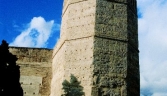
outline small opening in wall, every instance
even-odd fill
[[[35,95],[35,91],[33,94]]]
[[[112,7],[114,10],[115,8],[114,3]]]
[[[6,65],[9,66],[8,62]]]

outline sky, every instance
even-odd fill
[[[63,0],[0,0],[0,40],[5,39],[11,46],[26,47],[33,47],[46,48],[53,49],[56,43],[59,38],[61,22],[61,16],[62,10]],[[140,96],[167,96],[167,0],[137,0],[138,6],[137,5],[138,11],[138,26],[139,42],[139,46],[140,54],[139,52],[140,70],[140,85],[141,89]]]
[[[52,49],[54,46],[56,42],[59,37],[60,31],[61,16],[62,10],[63,1],[61,0],[0,0],[0,42],[3,38],[4,39],[12,46],[33,47],[41,47],[48,48]]]

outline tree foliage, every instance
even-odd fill
[[[62,90],[63,89],[64,90],[64,94],[61,96],[84,96],[83,87],[79,84],[82,82],[79,82],[75,76],[71,74],[70,78],[70,82],[66,80],[64,80],[62,84],[63,86]]]
[[[20,76],[20,72],[19,68],[20,68],[17,64],[16,66],[17,57],[9,52],[9,47],[7,42],[3,40],[1,45],[0,46],[0,96],[23,96],[23,91],[19,82]]]

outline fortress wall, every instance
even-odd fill
[[[65,41],[65,42],[60,49],[56,54],[57,55],[53,55],[54,57],[52,65],[53,65],[53,73],[52,86],[53,84],[51,91],[52,92],[51,96],[61,96],[62,92],[63,93],[62,87],[62,83],[66,78],[66,80],[70,80],[70,75],[72,74],[76,77],[77,77],[80,82],[81,80],[81,86],[85,87],[83,91],[86,93],[85,96],[91,96],[91,87],[90,87],[92,84],[92,72],[93,68],[92,64],[93,60],[93,44],[94,38],[92,37],[86,37],[88,38],[83,38],[75,40]]]
[[[101,37],[111,39],[122,40],[126,41],[128,40],[128,36],[127,25],[128,27],[127,18],[128,20],[127,16],[128,12],[127,14],[127,5],[125,4],[109,1],[103,0],[97,0],[97,6],[98,4],[96,11],[96,20],[95,25],[96,23],[95,31],[95,35]]]
[[[96,15],[95,29],[94,58],[94,73],[95,81],[99,80],[98,82],[93,83],[94,85],[93,96],[102,96],[108,94],[112,95],[125,96],[139,96],[140,92],[140,85],[139,64],[138,59],[139,61],[138,52],[138,43],[137,20],[136,5],[136,1],[134,0],[97,0]],[[101,92],[98,91],[100,88]]]
[[[18,59],[16,63],[20,66],[20,82],[24,92],[24,96],[49,96],[50,92],[50,85],[52,76],[51,67],[52,54],[52,50],[48,49],[34,48],[16,47],[10,47],[9,50],[12,54],[16,55]]]
[[[60,40],[56,46],[54,50],[53,57],[53,67],[58,68],[55,70],[61,70],[62,74],[58,71],[53,71],[53,78],[60,78],[62,79],[53,79],[51,84],[55,84],[52,86],[53,89],[57,87],[56,91],[52,89],[53,94],[50,96],[60,96],[62,93],[62,85],[57,83],[62,83],[64,79],[70,80],[70,74],[74,74],[78,79],[81,83],[84,88],[85,96],[139,96],[140,94],[140,81],[139,72],[138,41],[137,22],[136,0],[64,0],[64,5],[62,17],[61,33]],[[55,85],[60,85],[60,87],[54,86]],[[62,62],[58,60],[63,60]],[[61,74],[62,77],[58,75]]]
[[[54,49],[53,56],[53,70],[57,71],[53,71],[53,75],[51,91],[52,92],[51,96],[61,96],[62,92],[63,92],[62,87],[62,83],[64,79],[70,80],[70,75],[72,74],[77,77],[80,82],[81,80],[81,86],[85,87],[84,88],[85,96],[91,96],[91,92],[92,78],[92,72],[93,68],[92,64],[93,60],[93,43],[94,39],[93,37],[94,33],[95,17],[95,7],[96,1],[94,0],[66,0],[68,1],[64,1],[64,9],[62,17],[61,34],[59,42],[57,44]]]
[[[84,88],[85,96],[91,96],[91,87],[89,86],[92,86],[92,74],[93,76],[92,72],[93,68],[92,64],[93,60],[93,44],[94,38],[92,37],[87,37],[89,38],[84,38],[80,39],[67,41],[66,45],[65,60],[66,61],[64,69],[65,69],[65,78],[68,80],[70,80],[70,74],[72,74],[76,77],[77,77],[78,80],[81,81],[81,86],[85,87]]]
[[[53,57],[54,59],[52,61],[52,71],[53,75],[52,78],[53,76],[51,83],[51,95],[49,96],[61,96],[63,91],[62,88],[62,83],[64,79],[64,74],[65,70],[64,72],[65,61],[64,56],[65,58],[64,52],[65,54],[66,45],[65,47],[63,42],[58,44],[60,45],[58,46],[56,51],[57,52],[53,53]]]
[[[127,15],[128,21],[127,20],[128,24],[128,28],[127,26],[128,34],[128,38],[129,42],[128,47],[128,64],[127,77],[128,78],[127,81],[132,81],[127,83],[129,84],[126,86],[132,86],[127,88],[127,92],[130,93],[127,95],[133,95],[131,96],[139,94],[140,90],[140,85],[139,87],[140,82],[140,78],[139,65],[139,56],[138,52],[139,54],[138,45],[138,28],[137,13],[136,4],[135,0],[131,0],[131,2],[128,7],[128,17]]]
[[[128,95],[127,95],[124,88],[126,87],[127,67],[128,66],[127,64],[128,48],[127,50],[128,45],[127,43],[103,38],[97,38],[96,36],[94,46],[94,71],[93,69],[94,75],[93,73],[94,79],[93,83],[94,87],[92,93],[93,95],[91,96],[102,96],[105,94],[109,94],[115,96],[114,94],[116,94],[118,96],[130,96]],[[97,92],[100,88],[101,92]]]
[[[66,11],[64,11],[62,16],[63,20],[62,18],[61,33],[61,39],[66,40],[68,40],[80,38],[92,36],[94,35],[95,16],[95,9],[96,1],[94,0],[81,0],[78,2],[74,2],[72,1],[76,1],[74,0],[70,0],[66,1],[68,2],[68,7],[67,5]],[[69,2],[73,2],[72,4]],[[65,10],[65,7],[64,8]]]

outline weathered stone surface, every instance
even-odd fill
[[[53,68],[53,77],[51,86],[51,96],[61,96],[61,95],[63,91],[61,88],[62,88],[62,83],[65,79],[68,80],[71,74],[75,74],[79,81],[81,81],[81,86],[85,87],[84,88],[83,92],[89,92],[84,95],[89,96],[90,96],[91,90],[92,89],[88,86],[91,86],[92,76],[91,72],[92,70],[91,65],[93,61],[92,58],[93,58],[93,38],[91,37],[87,37],[89,38],[84,38],[77,40],[75,40],[65,41],[60,49],[56,54],[57,55],[53,55],[55,59],[53,59],[53,64],[52,62]],[[92,43],[90,43],[91,41]]]
[[[10,47],[9,49],[12,54],[16,55],[18,59],[17,63],[20,67],[20,82],[24,92],[24,96],[49,96],[50,94],[50,87],[52,72],[51,64],[52,56],[52,50],[48,49],[33,48],[15,47]]]
[[[140,90],[139,77],[138,47],[137,21],[136,4],[135,6],[136,1],[135,0],[131,0],[131,2],[124,0],[107,0],[109,1],[101,0],[97,0],[97,4],[96,11],[95,35],[94,48],[94,61],[93,63],[95,67],[94,68],[95,72],[94,77],[98,78],[98,82],[94,83],[94,85],[98,91],[98,96],[104,96],[108,95],[115,96],[139,96]],[[93,90],[92,95],[92,96],[96,96]]]
[[[139,72],[138,40],[137,21],[137,17],[136,0],[64,0],[64,4],[62,17],[61,36],[59,41],[54,50],[53,57],[53,75],[51,91],[51,96],[61,96],[62,92],[62,83],[64,79],[69,79],[71,73],[75,75],[79,80],[84,88],[85,95],[88,96],[139,96],[140,90],[139,77],[140,79]]]
[[[70,74],[74,74],[74,76],[78,77],[78,80],[81,81],[81,86],[85,87],[84,88],[84,92],[88,92],[84,95],[89,96],[91,95],[91,88],[88,86],[91,86],[92,73],[91,72],[92,70],[91,65],[93,61],[93,42],[94,38],[92,37],[94,33],[95,13],[95,0],[66,0],[68,1],[64,1],[64,7],[62,23],[61,30],[61,38],[56,46],[54,50],[53,57],[53,61],[52,66],[53,64],[53,71],[52,69],[53,75],[51,91],[51,96],[61,96],[63,90],[61,89],[63,80],[69,80]]]
[[[67,5],[67,7],[64,7],[65,11],[64,11],[62,16],[63,20],[62,18],[61,35],[61,39],[65,40],[69,40],[74,39],[88,37],[93,35],[94,33],[95,16],[95,9],[96,5],[94,4],[96,4],[95,0],[68,0],[64,2],[68,2]],[[72,2],[74,3],[71,3]]]

